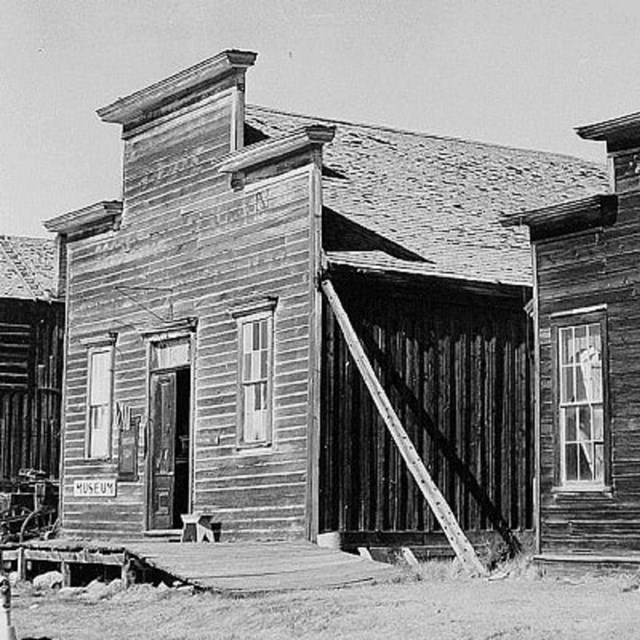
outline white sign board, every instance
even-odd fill
[[[75,480],[74,482],[73,493],[74,497],[112,497],[116,496],[117,479],[95,480],[86,480]]]

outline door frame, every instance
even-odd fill
[[[186,320],[172,323],[170,327],[163,328],[143,333],[146,343],[146,410],[146,417],[144,431],[144,485],[143,489],[144,499],[144,529],[148,531],[152,522],[153,511],[152,494],[152,481],[153,465],[151,460],[153,452],[152,447],[151,402],[151,380],[153,374],[168,372],[189,368],[190,374],[189,421],[189,464],[188,487],[188,511],[193,511],[194,499],[195,459],[195,424],[196,368],[195,364],[197,322],[193,317]],[[162,369],[155,369],[151,367],[152,348],[158,343],[189,339],[190,348],[189,363],[181,366]]]

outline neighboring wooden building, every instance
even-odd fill
[[[541,562],[627,560],[640,553],[640,404],[638,400],[640,369],[637,356],[640,349],[640,246],[637,241],[640,236],[640,113],[577,129],[584,139],[606,141],[614,192],[535,210],[516,218],[530,227],[535,259],[539,362],[539,458],[540,512],[539,549]]]
[[[4,483],[16,482],[20,469],[34,469],[43,471],[51,478],[58,478],[64,329],[64,304],[57,300],[57,263],[55,243],[48,239],[0,236],[0,480]]]
[[[228,51],[99,110],[101,119],[122,125],[124,144],[124,201],[100,203],[47,222],[68,252],[68,331],[62,520],[67,535],[132,535],[179,526],[181,512],[204,511],[222,522],[222,538],[286,539],[337,531],[345,545],[387,542],[423,544],[441,531],[409,477],[364,388],[318,283],[331,279],[399,415],[465,531],[482,532],[533,527],[533,433],[531,429],[530,323],[523,309],[531,294],[527,233],[502,227],[501,216],[557,198],[578,197],[604,188],[602,168],[573,158],[375,127],[315,119],[244,105],[245,74],[256,54]]]

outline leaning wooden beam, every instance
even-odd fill
[[[470,573],[484,575],[488,572],[477,556],[473,547],[460,527],[444,497],[431,477],[422,460],[418,454],[377,377],[345,310],[330,280],[323,280],[321,286],[344,336],[345,340],[358,369],[384,422],[410,471],[422,492],[459,560]]]

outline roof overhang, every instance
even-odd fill
[[[316,146],[320,146],[333,140],[336,127],[318,124],[311,124],[298,129],[287,135],[277,138],[250,145],[229,155],[219,163],[218,170],[222,173],[236,173],[245,172],[253,168],[271,163],[281,158],[297,154]]]
[[[530,240],[534,242],[586,230],[612,225],[616,222],[618,203],[618,197],[614,194],[600,194],[586,198],[510,215],[503,220],[505,225],[527,225],[530,229]]]
[[[235,50],[226,50],[217,55],[147,87],[128,96],[117,100],[111,104],[97,110],[97,115],[105,122],[116,123],[127,125],[140,119],[147,113],[153,110],[160,105],[200,88],[214,84],[226,76],[237,70],[244,70],[254,64],[257,56],[255,52]]]
[[[44,226],[48,231],[69,236],[85,232],[106,230],[107,228],[118,229],[122,213],[123,205],[122,201],[102,201],[81,209],[66,213],[44,222]]]
[[[620,146],[620,144],[630,140],[640,140],[640,112],[631,114],[589,125],[581,126],[575,128],[576,133],[582,138],[588,140],[601,141],[605,141],[613,147]]]
[[[324,264],[328,273],[337,271],[354,273],[379,277],[389,280],[401,280],[405,282],[424,283],[431,283],[481,294],[494,294],[498,291],[515,295],[523,289],[529,289],[533,286],[530,280],[506,280],[471,278],[463,275],[427,269],[417,264],[404,261],[398,261],[394,264],[381,264],[363,259],[356,259],[346,256],[341,252],[334,254],[329,252],[325,254]]]

